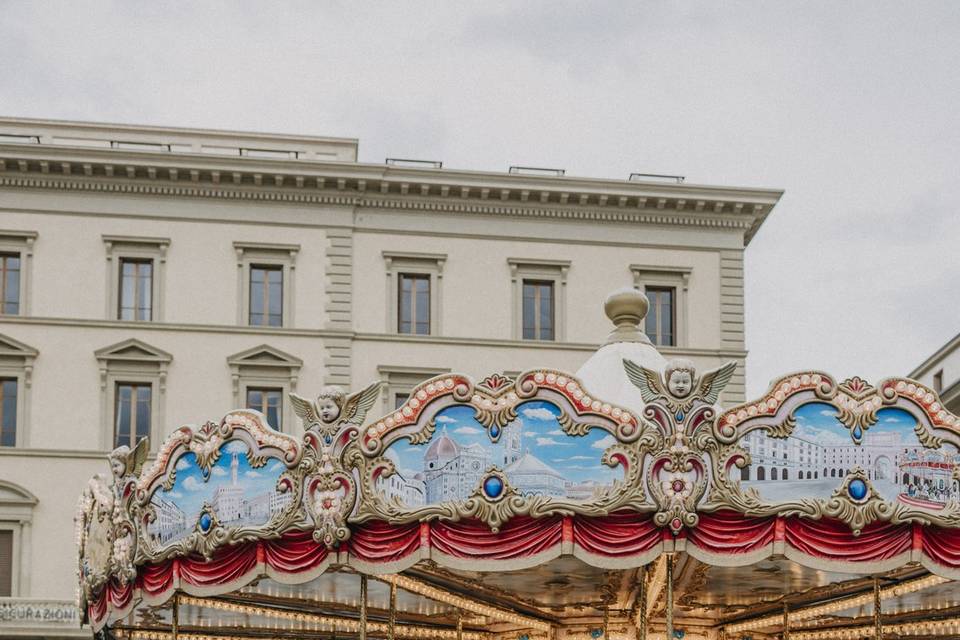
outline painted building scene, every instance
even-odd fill
[[[210,510],[221,524],[263,524],[290,503],[290,494],[278,492],[275,487],[284,465],[277,460],[269,460],[264,467],[251,468],[246,456],[248,445],[240,440],[233,440],[223,446],[218,460],[211,468],[209,476],[205,477],[198,465],[194,453],[185,454],[176,464],[176,481],[170,490],[159,489],[150,501],[154,508],[155,518],[147,530],[153,541],[161,546],[180,539],[194,530],[204,510]]]
[[[559,409],[547,402],[535,401],[519,405],[517,418],[505,427],[497,442],[493,442],[488,430],[474,419],[474,411],[467,407],[451,407],[440,412],[435,419],[437,428],[432,438],[423,445],[411,445],[406,439],[393,444],[384,454],[394,462],[397,470],[391,477],[379,479],[378,486],[388,500],[398,500],[409,507],[466,499],[480,486],[481,480],[492,466],[504,471],[510,483],[523,495],[542,495],[586,501],[608,488],[623,475],[621,470],[602,465],[599,460],[605,450],[616,442],[614,437],[601,429],[593,429],[586,436],[576,437],[565,434],[558,423]]]
[[[781,439],[769,437],[764,430],[753,430],[743,441],[744,448],[751,454],[751,464],[739,470],[733,469],[745,488],[756,488],[765,500],[786,502],[800,494],[828,498],[853,470],[862,469],[873,486],[884,499],[909,503],[915,506],[940,509],[949,501],[960,498],[960,485],[953,475],[959,460],[955,448],[946,444],[938,449],[928,449],[921,444],[914,430],[917,421],[904,410],[892,408],[878,410],[876,423],[866,430],[860,444],[855,443],[849,430],[836,419],[837,410],[826,403],[809,403],[795,410],[796,426],[790,437]]]

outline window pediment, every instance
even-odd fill
[[[269,367],[294,368],[299,369],[303,363],[301,359],[269,345],[263,344],[227,357],[227,362],[232,367],[248,366],[253,367]]]
[[[154,363],[165,365],[172,361],[172,355],[167,352],[135,338],[132,338],[95,351],[96,358],[103,363],[112,362]]]
[[[11,358],[30,359],[35,358],[38,354],[38,350],[14,339],[0,333],[0,357],[7,358]]]
[[[24,488],[14,483],[6,481],[0,480],[0,507],[31,507],[39,503],[38,498]]]

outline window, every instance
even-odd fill
[[[128,321],[163,321],[164,280],[167,249],[170,242],[169,238],[104,235],[107,266],[107,318]]]
[[[255,326],[266,326],[279,327],[283,326],[283,268],[279,266],[251,265],[249,280],[250,284],[249,299],[249,324]]]
[[[566,312],[565,302],[567,278],[570,262],[553,260],[508,258],[508,264],[510,269],[513,292],[513,324],[512,337],[516,339],[554,341],[565,340]]]
[[[35,496],[22,487],[0,479],[0,597],[23,596],[30,593],[31,567],[29,563],[33,510],[38,501]]]
[[[242,406],[258,410],[265,416],[270,427],[277,430],[291,432],[292,424],[284,424],[284,416],[293,416],[294,412],[289,399],[289,393],[297,391],[297,385],[300,369],[303,363],[301,359],[268,345],[263,344],[227,357],[227,363],[231,372],[234,408]]]
[[[13,577],[13,530],[0,530],[0,597],[8,597],[12,596]]]
[[[29,447],[29,414],[30,404],[29,399],[32,380],[33,363],[38,354],[37,350],[4,335],[0,335],[0,447]]]
[[[142,437],[150,437],[151,449],[156,450],[164,435],[159,428],[164,424],[167,370],[172,359],[170,354],[137,339],[128,340],[97,350],[94,354],[99,363],[100,375],[102,430],[101,448],[106,449],[122,445],[134,446]]]
[[[942,369],[933,374],[933,389],[935,393],[940,394],[943,389],[943,371]]]
[[[37,237],[37,232],[4,230],[0,230],[0,315],[30,315],[30,278],[32,266],[33,247]]]
[[[246,408],[257,410],[265,416],[266,416],[269,426],[280,431],[282,424],[282,410],[283,390],[276,388],[248,387],[246,393]]]
[[[153,260],[123,258],[120,262],[120,282],[118,318],[124,320],[147,321],[152,320],[153,286]]]
[[[18,315],[20,311],[20,286],[21,266],[19,253],[2,253],[0,257],[0,314],[11,315]]]
[[[294,308],[296,260],[301,245],[263,243],[233,242],[237,258],[238,275],[237,284],[237,324],[262,327],[294,327]]]
[[[394,399],[393,406],[394,409],[399,409],[409,399],[410,395],[409,393],[394,393],[393,395]]]
[[[398,333],[405,334],[430,335],[430,276],[425,274],[416,274],[398,273],[399,285],[398,318]]]
[[[115,416],[115,429],[114,448],[125,445],[132,448],[142,439],[149,436],[151,432],[151,409],[152,389],[151,384],[117,382],[115,396],[116,403]]]
[[[646,287],[646,294],[650,304],[646,318],[645,332],[654,345],[665,346],[675,346],[675,289],[671,287]]]
[[[680,266],[647,265],[633,264],[629,266],[633,276],[634,288],[644,291],[650,304],[645,321],[645,332],[654,344],[660,346],[688,346],[687,325],[687,295],[693,268]]]
[[[386,332],[408,335],[441,335],[441,303],[443,271],[447,258],[446,254],[399,252],[384,251],[382,255],[385,263],[386,282]]]
[[[17,416],[17,391],[18,383],[17,379],[4,378],[0,378],[0,446],[9,447],[16,446]]]
[[[522,338],[528,340],[555,340],[554,288],[553,281],[523,280],[522,289]]]

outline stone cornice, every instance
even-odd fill
[[[114,149],[91,149],[33,144],[0,144],[0,188],[45,189],[157,196],[245,200],[365,208],[624,223],[743,229],[747,243],[782,195],[782,191],[678,184],[667,184],[413,168],[345,162],[282,160],[189,153],[137,152]]]

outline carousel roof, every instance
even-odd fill
[[[132,640],[244,640],[256,638],[422,638],[483,640],[640,638],[677,631],[686,639],[771,638],[789,629],[792,640],[883,637],[954,638],[960,629],[960,472],[955,462],[960,439],[960,418],[944,410],[935,392],[909,379],[891,378],[872,385],[856,377],[840,382],[813,370],[783,376],[761,398],[723,410],[715,404],[734,367],[690,373],[692,390],[676,397],[664,377],[664,359],[636,335],[645,310],[642,293],[622,290],[608,300],[607,310],[618,329],[582,370],[591,380],[550,369],[531,369],[512,379],[496,374],[477,382],[461,374],[444,374],[419,385],[402,406],[384,417],[366,419],[379,394],[379,382],[344,398],[338,418],[325,423],[313,402],[292,396],[306,431],[302,439],[274,431],[259,412],[237,409],[218,422],[175,430],[149,462],[146,442],[110,454],[113,477],[95,476],[82,494],[77,520],[81,604],[92,629]],[[421,470],[428,460],[469,450],[471,457],[442,476],[405,478],[397,469]],[[500,439],[506,427],[522,415],[524,456],[509,465]],[[917,491],[915,461],[936,459],[948,467]],[[563,477],[563,495],[541,493],[538,475]],[[614,363],[640,399],[625,397]]]

